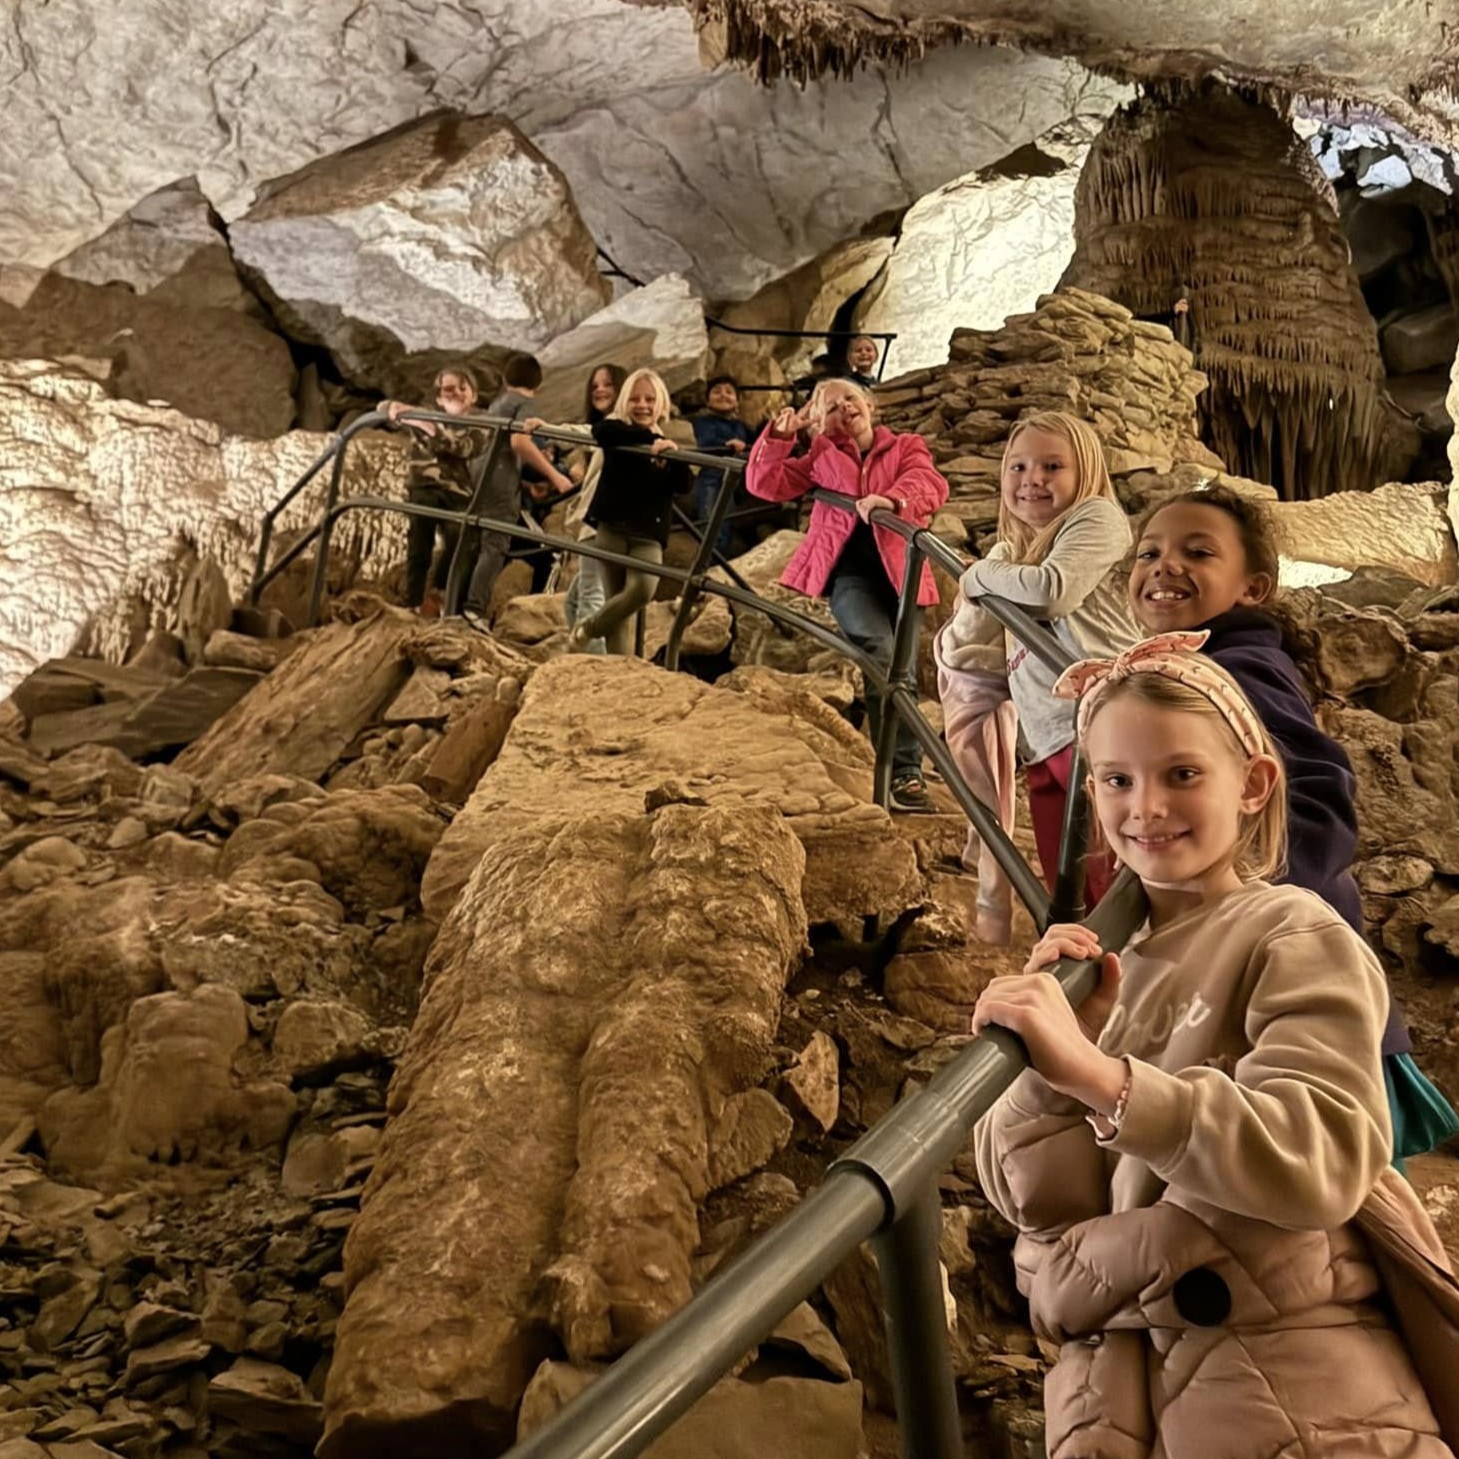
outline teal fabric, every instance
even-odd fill
[[[1404,1158],[1430,1151],[1459,1133],[1459,1116],[1443,1095],[1420,1071],[1408,1053],[1386,1055],[1382,1062],[1386,1089],[1394,1131],[1394,1166],[1402,1173]]]

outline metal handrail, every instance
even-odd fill
[[[703,1395],[867,1238],[877,1247],[896,1403],[907,1459],[960,1459],[962,1448],[939,1271],[940,1202],[936,1180],[980,1118],[1029,1061],[1021,1040],[999,1028],[985,1030],[833,1163],[822,1186],[538,1431],[512,1450],[509,1459],[633,1459]],[[960,576],[966,564],[932,533],[881,510],[870,521],[905,538],[907,547],[891,664],[884,670],[842,635],[743,586],[708,577],[716,538],[732,499],[736,460],[714,457],[702,461],[725,472],[690,568],[655,567],[656,574],[683,585],[665,657],[672,668],[698,596],[715,593],[814,638],[852,661],[884,704],[875,778],[876,798],[887,805],[892,739],[899,719],[909,726],[1042,929],[1055,916],[1072,921],[1080,910],[1084,779],[1076,761],[1059,867],[1052,902],[1005,833],[995,813],[972,794],[944,742],[918,710],[913,657],[917,588],[925,560]],[[317,539],[316,590],[322,589],[332,527],[348,511],[383,510],[444,520],[629,567],[641,567],[636,559],[513,523],[381,498],[337,496],[345,452],[361,421],[306,474],[311,478],[333,456],[330,492],[321,521],[282,561]],[[1140,882],[1125,870],[1087,921],[1105,947],[1122,947],[1147,913]],[[979,603],[1044,662],[1061,671],[1072,660],[1049,632],[1022,609],[994,597]],[[1081,1004],[1097,984],[1096,963],[1063,960],[1052,970],[1072,1005]],[[849,497],[817,492],[814,497],[840,510],[855,510]],[[513,422],[473,416],[493,429],[497,448]]]

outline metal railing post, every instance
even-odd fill
[[[936,1186],[928,1186],[895,1222],[872,1239],[878,1262],[892,1380],[904,1459],[962,1459],[962,1433],[949,1348],[939,1249],[941,1230],[941,1205]]]
[[[891,661],[887,672],[888,692],[881,696],[874,775],[874,799],[884,810],[889,806],[896,738],[902,719],[895,692],[898,687],[909,688],[915,704],[916,688],[914,653],[919,622],[917,601],[922,565],[922,553],[916,539],[907,540],[903,579],[900,587]]]
[[[690,576],[681,593],[665,648],[665,668],[673,672],[678,669],[682,638],[693,617],[694,608],[702,590],[703,581],[716,556],[715,544],[732,500],[739,473],[743,468],[727,459],[717,492],[690,568]]]
[[[1085,910],[1086,859],[1089,848],[1090,830],[1089,799],[1086,788],[1087,762],[1082,749],[1076,743],[1070,765],[1068,786],[1061,830],[1059,860],[1050,901],[1049,921],[1063,923],[1080,921]]]
[[[330,476],[316,552],[316,556],[310,594],[307,621],[308,626],[313,627],[318,625],[327,583],[328,560],[335,519],[335,508],[338,503],[349,438],[341,437]]]

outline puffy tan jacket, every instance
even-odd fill
[[[936,469],[924,439],[914,434],[898,434],[878,425],[864,459],[854,442],[844,437],[817,436],[804,456],[791,455],[796,443],[764,431],[752,449],[746,467],[745,486],[752,495],[771,501],[788,501],[818,487],[854,498],[877,494],[906,501],[905,517],[924,527],[948,498],[948,483]],[[858,520],[855,514],[817,501],[812,507],[806,538],[791,558],[781,580],[784,585],[813,597],[822,595]],[[900,588],[906,560],[906,541],[895,532],[874,526],[873,533],[883,565],[892,583]],[[923,607],[940,601],[931,568],[923,564],[917,602]]]
[[[1386,1004],[1381,972],[1363,942],[1313,894],[1255,882],[1133,941],[1122,957],[1122,988],[1100,1044],[1130,1061],[1131,1084],[1125,1122],[1110,1143],[1097,1141],[1082,1105],[1056,1092],[1032,1070],[1019,1077],[975,1132],[980,1179],[990,1200],[1020,1230],[1015,1259],[1036,1332],[1060,1351],[1045,1388],[1049,1459],[1454,1459],[1402,1336],[1392,1324],[1382,1276],[1357,1218],[1384,1181],[1389,1132],[1378,1045]]]

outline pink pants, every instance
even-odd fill
[[[1044,760],[1027,766],[1026,774],[1032,824],[1046,886],[1052,889],[1056,872],[1074,748],[1072,744]],[[1085,900],[1087,909],[1092,909],[1108,889],[1115,870],[1113,856],[1106,850],[1092,851],[1085,857]]]

